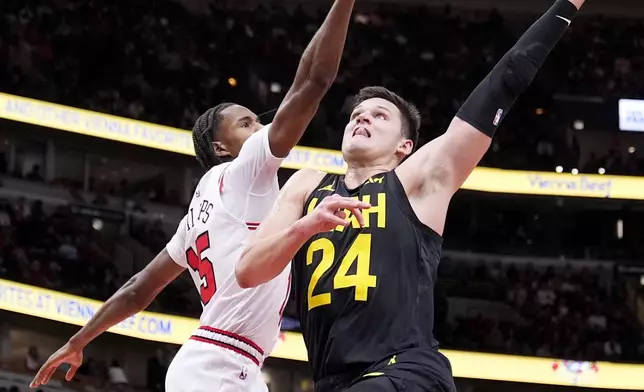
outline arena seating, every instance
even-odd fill
[[[201,111],[224,100],[238,102],[260,112],[276,107],[289,85],[302,50],[324,15],[312,9],[261,6],[242,10],[219,4],[211,6],[209,16],[194,15],[172,1],[88,1],[4,0],[0,21],[0,91],[136,119],[189,129]],[[444,253],[436,293],[436,334],[443,348],[583,360],[644,361],[644,332],[625,300],[628,283],[617,273],[619,262],[642,259],[644,247],[638,237],[616,240],[612,230],[617,219],[623,219],[629,233],[643,231],[641,213],[624,205],[607,211],[588,205],[569,209],[544,207],[544,200],[509,202],[494,195],[484,200],[456,199],[447,222]],[[424,116],[421,141],[426,142],[443,131],[464,98],[506,50],[529,19],[521,15],[436,8],[376,6],[357,12],[338,79],[301,144],[338,149],[352,94],[365,85],[383,84],[416,102]],[[150,217],[149,198],[134,202],[132,195],[150,193],[170,211],[183,211],[176,198],[166,197],[153,185],[136,189],[121,181],[108,189],[92,188],[92,199],[82,197],[72,183],[45,183],[36,166],[27,176],[7,172],[7,157],[0,157],[2,182],[17,181],[28,185],[28,198],[5,196],[0,199],[0,278],[105,301],[131,274],[116,264],[119,243],[138,247],[149,258],[164,247],[171,233],[161,221]],[[508,169],[552,171],[556,165],[580,168],[582,172],[595,173],[601,167],[611,174],[644,176],[644,161],[636,152],[625,159],[611,148],[582,161],[577,135],[568,133],[561,109],[552,101],[555,95],[605,99],[644,97],[644,25],[641,21],[582,16],[557,48],[539,78],[502,126],[482,165]],[[148,310],[197,317],[201,308],[190,279],[179,279],[160,294]],[[55,203],[37,190],[44,187],[76,203],[120,214],[137,212],[122,231],[96,230],[92,219],[73,212],[71,202]],[[106,385],[106,363],[87,365],[73,390],[92,390]],[[0,373],[21,380],[31,374],[20,362],[1,363]],[[298,331],[297,313],[292,299],[286,306],[283,329]],[[151,390],[162,390],[163,366],[149,380]],[[0,384],[0,392],[14,384]]]
[[[637,352],[638,324],[624,304],[623,288],[612,270],[614,264],[598,265],[590,269],[576,265],[574,261],[563,268],[555,268],[553,260],[547,267],[535,268],[528,259],[517,256],[515,262],[500,263],[502,256],[489,256],[477,263],[468,262],[469,257],[448,252],[441,267],[437,298],[437,334],[444,347],[530,355],[552,355],[574,359],[633,359],[642,354]],[[129,276],[119,274],[104,252],[107,236],[99,231],[85,230],[86,219],[71,214],[65,207],[49,208],[38,201],[29,204],[23,199],[2,201],[0,212],[2,227],[0,231],[0,275],[8,279],[101,300],[107,299]],[[151,306],[151,310],[197,317],[200,309],[193,286],[179,280],[167,288]],[[285,329],[298,330],[296,311],[291,301],[285,312]],[[485,308],[500,304],[509,305],[498,312],[498,317],[489,318]],[[161,237],[152,244],[158,250],[166,243]],[[610,344],[620,344],[619,352],[609,351]],[[462,299],[488,301],[484,304],[468,301],[463,303]],[[561,345],[562,341],[577,341],[576,345]],[[139,232],[138,238],[150,237]],[[536,334],[535,326],[542,326]]]
[[[236,10],[224,5],[212,6],[209,18],[193,15],[174,2],[132,3],[128,1],[76,3],[30,0],[8,2],[0,22],[3,38],[0,42],[0,90],[31,97],[189,129],[200,112],[223,100],[236,101],[260,112],[276,107],[292,79],[301,52],[325,13],[294,11],[262,5],[250,10]],[[382,84],[404,95],[419,105],[424,117],[422,140],[426,141],[443,132],[462,101],[512,43],[527,20],[509,20],[497,12],[462,12],[447,8],[382,7],[356,14],[337,84],[331,90],[303,143],[313,146],[337,148],[347,116],[348,98],[364,85]],[[553,170],[556,165],[572,166],[579,165],[579,148],[574,138],[566,140],[556,107],[551,111],[553,93],[603,97],[640,97],[644,89],[642,42],[631,37],[642,36],[644,28],[639,21],[581,17],[553,54],[537,82],[512,111],[483,164],[505,168]],[[644,172],[640,159],[626,161],[606,151],[604,156],[596,156],[581,169],[607,167],[611,174],[640,174]]]

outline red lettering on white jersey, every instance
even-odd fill
[[[252,289],[240,289],[235,277],[235,267],[252,234],[269,212],[278,197],[279,188],[276,173],[282,160],[271,155],[268,140],[268,126],[246,141],[237,160],[211,168],[201,179],[188,210],[175,235],[166,247],[174,261],[188,269],[202,300],[203,310],[200,320],[201,328],[193,334],[193,340],[210,343],[236,351],[242,350],[260,364],[277,343],[283,310],[290,291],[290,265],[274,280]],[[227,183],[224,188],[224,175]]]

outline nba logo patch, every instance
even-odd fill
[[[242,369],[240,373],[239,377],[241,380],[245,380],[247,377],[247,368],[244,366],[242,366]]]
[[[503,109],[498,109],[498,110],[494,119],[493,124],[494,126],[498,126],[501,120],[501,118],[504,112]]]

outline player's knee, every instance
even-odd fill
[[[536,76],[540,67],[538,59],[547,55],[547,49],[543,44],[537,43],[523,49],[514,49],[508,53],[499,65],[497,76],[502,78],[502,84],[505,93],[511,96],[518,96],[530,85]]]

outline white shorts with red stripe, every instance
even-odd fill
[[[239,392],[243,391],[254,392],[268,392],[261,370],[261,365],[263,361],[263,353],[258,346],[246,339],[231,333],[201,326],[190,339],[180,349],[169,367],[166,378],[166,392]]]

